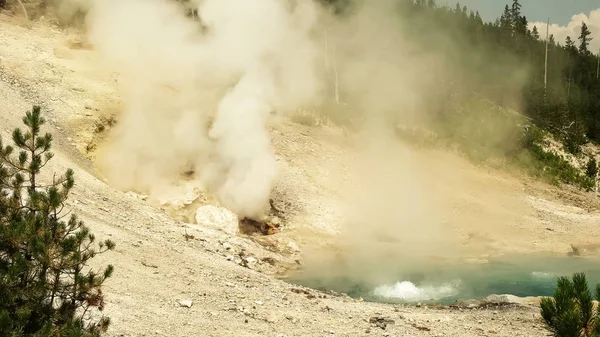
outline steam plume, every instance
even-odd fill
[[[177,171],[191,163],[206,184],[214,189],[221,202],[241,217],[260,218],[268,202],[270,191],[277,177],[277,164],[270,148],[266,122],[272,112],[284,113],[317,100],[320,89],[316,64],[318,53],[310,35],[317,18],[316,6],[310,0],[291,7],[285,1],[273,0],[242,1],[236,0],[206,0],[199,3],[199,15],[206,32],[198,23],[186,18],[178,4],[168,0],[103,0],[94,2],[88,21],[90,39],[109,67],[121,73],[125,88],[129,93],[125,110],[112,143],[100,160],[110,181],[122,188],[146,189],[155,194],[170,183],[165,178],[177,177]],[[207,127],[213,118],[211,130]]]
[[[370,263],[375,260],[395,263],[397,255],[404,257],[402,267],[418,266],[429,256],[449,256],[463,249],[451,224],[466,224],[468,216],[456,213],[453,201],[458,198],[466,180],[462,161],[449,159],[436,152],[417,151],[406,144],[398,144],[395,127],[399,124],[428,124],[440,119],[440,130],[455,128],[462,134],[471,130],[468,118],[481,116],[465,114],[465,123],[451,124],[443,112],[467,102],[469,88],[496,81],[493,74],[509,72],[513,91],[496,92],[491,85],[489,91],[499,101],[519,103],[519,95],[526,78],[527,66],[519,64],[486,65],[485,57],[465,41],[456,40],[447,32],[458,27],[429,25],[417,38],[431,42],[426,44],[416,42],[411,26],[429,19],[418,14],[398,16],[398,0],[359,1],[343,16],[333,16],[321,11],[315,0],[205,0],[196,2],[201,23],[185,17],[184,11],[174,0],[91,0],[91,11],[87,18],[88,37],[108,68],[120,74],[124,110],[110,139],[99,156],[99,163],[112,184],[123,189],[135,189],[160,197],[178,178],[182,170],[193,167],[199,180],[218,197],[222,204],[242,217],[259,218],[264,214],[271,189],[277,182],[277,163],[272,152],[266,124],[272,114],[283,114],[304,106],[323,106],[324,84],[331,91],[332,73],[325,79],[327,60],[331,61],[342,103],[331,109],[321,109],[322,113],[343,123],[356,117],[363,126],[369,126],[358,140],[356,160],[348,166],[350,174],[360,183],[359,188],[349,188],[343,201],[349,209],[343,221],[347,260]],[[333,273],[343,265],[316,253],[318,274]],[[474,213],[469,223],[504,223],[509,216]],[[464,63],[485,64],[489,73],[463,73]],[[475,128],[494,121],[478,121]],[[363,279],[371,276],[361,272],[356,277]],[[336,50],[328,55],[321,55],[323,50]],[[454,95],[443,94],[450,88]]]

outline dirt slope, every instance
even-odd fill
[[[82,49],[76,32],[62,31],[41,21],[27,26],[6,14],[0,14],[0,132],[5,136],[20,123],[20,116],[34,104],[42,104],[49,120],[48,130],[54,134],[56,156],[51,169],[61,171],[69,167],[75,170],[78,183],[69,204],[92,228],[98,237],[112,237],[117,243],[117,251],[99,258],[98,264],[113,263],[116,268],[115,276],[107,284],[108,303],[106,313],[113,321],[110,336],[421,336],[535,336],[544,334],[535,305],[510,306],[489,310],[469,310],[404,307],[359,302],[346,297],[326,295],[296,287],[230,261],[227,257],[244,249],[259,260],[251,268],[276,273],[283,268],[272,260],[287,262],[302,258],[297,249],[281,250],[291,241],[303,248],[317,239],[329,237],[339,232],[341,220],[339,181],[351,181],[351,175],[339,174],[339,168],[352,163],[345,136],[327,128],[309,128],[282,120],[271,127],[274,145],[285,177],[275,190],[276,197],[294,204],[287,210],[293,215],[289,230],[262,242],[176,221],[164,210],[132,195],[114,189],[101,180],[87,154],[99,140],[98,125],[106,125],[106,120],[117,113],[120,104],[116,88],[116,76],[95,70],[93,51]],[[524,183],[501,173],[482,170],[450,154],[440,154],[463,169],[460,179],[447,176],[442,188],[455,188],[452,179],[459,181],[461,189],[449,203],[455,218],[447,219],[455,228],[455,236],[478,252],[489,251],[496,253],[546,251],[564,254],[571,250],[571,245],[592,245],[600,243],[600,216],[597,199],[574,191],[562,191],[534,182]],[[395,321],[384,330],[368,320],[376,315]],[[193,300],[191,308],[179,306],[179,300]],[[527,205],[526,211],[516,211],[521,205]],[[567,205],[568,200],[584,208]],[[276,248],[269,250],[264,248],[265,243]]]

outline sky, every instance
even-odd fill
[[[598,53],[600,49],[600,0],[520,0],[522,7],[522,14],[526,16],[531,30],[535,24],[542,38],[545,38],[546,26],[546,22],[550,17],[550,22],[549,33],[554,35],[556,41],[563,44],[567,36],[571,36],[573,40],[577,41],[581,28],[582,22],[585,22],[592,34],[593,41],[590,44],[590,48],[594,53]],[[513,0],[460,0],[461,7],[465,5],[470,9],[479,11],[484,21],[493,21],[501,15],[506,4],[511,4]],[[454,7],[457,1],[455,0],[448,0],[448,6]],[[437,0],[438,5],[445,5],[446,0]]]

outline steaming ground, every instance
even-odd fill
[[[40,21],[30,25],[0,13],[0,130],[5,137],[19,123],[21,115],[34,104],[42,103],[56,141],[54,169],[75,168],[77,184],[70,206],[90,225],[98,237],[110,237],[117,242],[117,252],[102,257],[98,263],[115,263],[116,273],[107,285],[107,313],[113,320],[109,335],[228,336],[323,336],[355,336],[379,330],[367,321],[377,313],[396,322],[384,331],[392,335],[421,336],[475,336],[485,334],[504,336],[542,335],[536,307],[528,305],[490,310],[433,309],[362,303],[346,297],[325,296],[310,290],[292,291],[297,288],[265,274],[280,274],[298,258],[308,269],[335,274],[344,261],[382,263],[416,263],[408,258],[430,252],[428,259],[442,259],[448,251],[480,262],[488,255],[547,251],[565,255],[575,246],[584,254],[594,254],[600,237],[598,203],[594,197],[568,189],[558,189],[533,181],[474,166],[454,154],[431,151],[416,151],[383,138],[365,143],[363,136],[347,136],[334,128],[301,126],[284,118],[272,120],[267,128],[282,177],[275,184],[273,198],[290,215],[286,230],[275,236],[253,239],[233,236],[217,230],[175,221],[161,208],[107,185],[89,160],[102,143],[103,131],[123,108],[118,89],[119,75],[98,70],[95,53],[82,47],[78,36]],[[369,193],[379,193],[388,199],[362,198],[352,184],[361,180],[370,164],[376,174],[368,181]],[[416,219],[428,219],[433,224],[442,224],[443,241],[432,233],[423,232],[421,223],[405,220],[398,229],[393,223],[407,214]],[[373,210],[356,216],[356,227],[346,227],[347,200]],[[243,249],[258,260],[249,270],[227,259]],[[394,173],[397,168],[414,173],[415,180]],[[448,247],[441,251],[431,250],[432,242],[443,242]],[[180,307],[177,302],[186,299],[194,301],[192,308]],[[383,221],[381,214],[389,214],[396,209],[394,220]],[[379,290],[393,293],[398,285],[391,284]],[[374,145],[380,152],[365,151]],[[403,283],[413,295],[417,290]]]

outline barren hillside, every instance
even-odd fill
[[[416,219],[423,213],[441,226],[445,244],[460,248],[460,258],[483,260],[493,256],[542,252],[566,256],[574,247],[584,247],[591,256],[600,245],[600,208],[596,195],[552,187],[530,179],[474,165],[454,154],[433,150],[417,150],[395,142],[386,142],[385,152],[365,159],[363,135],[347,134],[329,126],[305,126],[281,117],[270,121],[269,132],[281,173],[271,195],[282,222],[281,232],[268,236],[233,234],[218,227],[195,223],[194,212],[199,206],[217,203],[192,180],[180,179],[167,200],[155,200],[110,186],[94,161],[113,123],[119,123],[122,104],[118,88],[119,75],[105,72],[97,64],[96,55],[77,31],[62,30],[43,20],[27,23],[6,13],[0,13],[0,131],[5,138],[20,122],[21,115],[35,104],[41,105],[57,142],[52,170],[75,169],[77,184],[69,206],[89,224],[98,237],[111,237],[117,244],[116,252],[100,257],[98,264],[114,263],[115,275],[107,284],[107,314],[112,319],[109,336],[488,336],[536,336],[544,334],[537,307],[528,303],[469,308],[398,306],[362,302],[343,295],[326,294],[287,283],[276,278],[318,256],[327,262],[324,252],[345,252],[339,240],[346,235],[347,196],[354,196],[365,164],[378,177],[392,177],[388,171],[409,170],[411,179],[385,182],[397,185],[400,196],[389,197],[402,203],[382,206],[396,208],[400,218],[425,204]],[[361,247],[372,247],[383,237],[411,238],[417,244],[405,246],[392,253],[424,253],[428,242],[437,243],[435,232],[420,232],[418,222],[395,227],[378,219],[378,213],[366,213],[373,223],[349,241]],[[404,195],[401,188],[423,183],[424,195]],[[345,258],[360,259],[359,250],[354,248]],[[425,253],[434,257],[445,252],[432,250]],[[191,307],[181,306],[181,300],[192,300]],[[380,324],[386,319],[393,320],[394,324]],[[402,154],[401,159],[393,160],[394,153]],[[374,200],[363,200],[366,208]],[[381,257],[379,263],[391,262]]]

